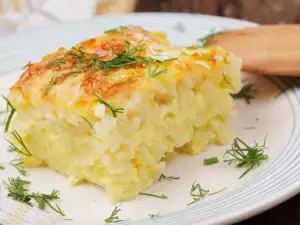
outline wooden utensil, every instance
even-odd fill
[[[243,69],[244,71],[269,75],[296,76],[300,76],[300,25],[267,25],[263,26],[235,30],[216,35],[207,41],[205,45],[207,46],[214,45],[222,46],[226,50],[238,56],[242,57],[243,61]]]

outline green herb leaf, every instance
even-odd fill
[[[83,71],[71,71],[73,72],[69,72],[62,75],[72,76],[75,77]]]
[[[211,30],[211,32],[205,36],[201,38],[198,39],[198,40],[202,46],[205,46],[208,41],[214,37],[218,35],[224,34],[229,32],[227,31],[217,31],[214,29],[215,30]]]
[[[8,99],[8,98],[3,95],[2,96],[5,101],[6,101],[7,105],[7,112],[9,112],[9,115],[6,122],[5,127],[5,132],[9,131],[8,130],[13,116],[16,111],[16,110]]]
[[[223,78],[224,80],[228,85],[229,86],[232,88],[233,88],[233,86],[232,82],[227,79],[227,75],[226,77],[223,71]]]
[[[193,198],[193,201],[187,204],[188,205],[194,204],[196,202],[202,199],[208,195],[212,195],[217,194],[225,190],[226,188],[226,187],[218,191],[211,193],[210,194],[210,190],[203,189],[200,184],[195,181],[192,185],[190,192],[190,194]]]
[[[159,217],[160,216],[160,212],[156,214],[148,214],[151,219],[156,218],[154,217]]]
[[[11,141],[7,139],[6,140],[8,141],[10,145],[9,146],[8,151],[13,152],[14,152],[24,155],[28,156],[32,156],[32,155],[26,146],[24,142],[19,134],[15,129],[12,133],[12,134],[17,142],[21,145],[22,149],[22,150],[18,147]]]
[[[126,26],[121,26],[119,27],[107,30],[104,31],[104,33],[120,32],[123,31],[121,30],[128,27]]]
[[[130,219],[125,220],[121,220],[118,215],[118,213],[122,210],[118,208],[121,206],[115,206],[115,207],[110,216],[107,218],[105,220],[106,223],[116,223],[120,222],[127,221]]]
[[[23,160],[21,158],[17,158],[13,160],[10,162],[10,166],[11,165],[17,170],[18,170],[21,175],[25,176],[27,175],[27,171],[24,169],[23,164]]]
[[[130,44],[127,40],[124,45],[124,50],[120,53],[114,52],[115,57],[110,60],[101,60],[98,55],[83,51],[81,48],[77,48],[73,47],[70,51],[66,52],[63,57],[53,60],[48,63],[49,66],[55,68],[61,68],[61,64],[66,64],[66,57],[73,59],[77,67],[79,73],[85,72],[87,71],[94,72],[102,70],[107,74],[111,68],[124,68],[130,65],[136,65],[144,63],[147,64],[156,62],[156,60],[150,57],[139,56],[135,54],[142,49],[142,41],[135,46],[131,48]],[[75,73],[75,72],[71,72],[71,75]],[[56,83],[53,81],[49,83]],[[54,84],[51,84],[50,87]]]
[[[163,194],[161,195],[157,195],[149,193],[147,193],[139,192],[139,195],[148,196],[154,197],[162,199],[167,199],[168,197]]]
[[[148,75],[152,78],[154,78],[162,74],[167,72],[169,70],[165,68],[164,69],[160,69],[159,65],[157,65],[153,70],[152,68],[152,64],[149,64],[148,73]]]
[[[58,205],[53,206],[50,202],[50,201],[59,199],[59,193],[57,190],[53,190],[51,194],[44,194],[37,192],[29,192],[29,190],[24,187],[32,183],[30,182],[22,179],[18,177],[16,178],[8,178],[8,183],[4,182],[4,186],[8,191],[8,197],[14,200],[25,203],[32,206],[32,202],[35,201],[38,205],[40,209],[45,209],[45,204],[51,208],[54,211],[63,216],[64,216],[64,214]]]
[[[44,96],[43,94],[44,97],[48,94],[55,83],[57,82],[58,78],[58,77],[53,76],[47,86],[45,90],[44,91]]]
[[[159,177],[159,181],[164,180],[162,179],[169,180],[173,180],[180,179],[180,177],[168,176],[164,175],[166,174],[161,174],[160,179]]]
[[[205,159],[203,161],[204,166],[205,165],[210,165],[215,164],[219,162],[217,157],[213,157]]]
[[[222,192],[228,188],[226,187],[224,187],[224,188],[218,191],[211,193],[208,194],[210,195],[214,195],[219,193]]]
[[[250,104],[252,99],[253,100],[256,97],[257,91],[254,84],[247,84],[246,86],[245,84],[242,88],[238,93],[232,94],[230,95],[235,99],[244,99],[248,105],[249,104]]]
[[[201,47],[198,45],[194,45],[186,47],[186,49],[193,50],[198,49]]]
[[[4,170],[5,168],[1,163],[0,166],[0,170]]]
[[[267,156],[264,152],[266,148],[266,136],[262,145],[259,145],[256,141],[253,146],[250,146],[243,141],[239,138],[235,138],[235,139],[231,147],[231,149],[227,150],[224,156],[228,155],[232,157],[223,161],[226,162],[230,165],[230,164],[235,163],[237,167],[247,167],[246,171],[238,178],[240,179],[244,176],[252,169],[256,166],[260,165],[261,161],[269,159],[268,158],[268,154]]]
[[[93,126],[89,120],[87,118],[80,116],[89,126],[93,131],[96,135],[96,132]]]
[[[107,102],[105,101],[99,96],[95,93],[92,94],[95,96],[96,96],[99,102],[100,103],[105,105],[107,109],[109,109],[111,112],[113,116],[113,117],[117,117],[117,113],[124,113],[124,109],[122,108],[115,108]]]
[[[46,205],[45,206],[45,201],[46,200],[42,199],[38,201],[38,208],[42,210],[44,210]]]
[[[200,184],[195,181],[192,185],[190,192],[190,195],[194,198],[192,199],[194,200],[186,205],[190,205],[204,198],[209,192],[209,190],[202,189]]]

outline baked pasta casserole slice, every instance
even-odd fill
[[[11,88],[7,98],[11,112],[6,128],[11,148],[17,148],[26,167],[35,167],[46,166],[69,177],[73,184],[85,180],[103,187],[112,201],[122,201],[131,199],[150,186],[159,178],[166,166],[166,159],[175,152],[194,154],[201,152],[211,144],[227,144],[231,139],[232,133],[226,118],[234,114],[234,103],[230,94],[239,91],[241,86],[240,75],[241,61],[220,48],[207,48],[175,47],[169,43],[164,33],[147,31],[139,27],[122,27],[104,32],[103,36],[95,37],[80,43],[69,49],[61,48],[36,63],[28,63],[19,79]]]

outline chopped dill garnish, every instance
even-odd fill
[[[195,50],[193,49],[198,49],[201,47],[198,45],[193,45],[186,47],[186,49]]]
[[[97,69],[103,69],[106,74],[110,69],[115,68],[123,68],[129,65],[137,64],[146,63],[149,61],[154,61],[149,57],[150,58],[139,56],[135,56],[135,53],[142,49],[141,48],[140,44],[132,48],[130,48],[130,44],[127,40],[124,45],[124,50],[119,54],[115,52],[116,57],[110,60],[106,61],[104,61],[100,60],[97,65]]]
[[[205,165],[210,165],[218,163],[219,161],[217,157],[213,157],[205,159],[203,161],[204,166]]]
[[[214,195],[219,193],[222,192],[228,188],[226,187],[224,187],[224,188],[220,190],[215,192],[209,193],[209,195]]]
[[[56,67],[61,68],[61,64],[65,64],[65,60],[63,56],[62,58],[58,58],[49,62],[48,65],[52,67],[56,68],[58,68]],[[66,54],[65,55],[66,57]]]
[[[194,198],[192,199],[194,200],[186,205],[190,205],[202,199],[208,195],[212,195],[217,194],[225,190],[226,188],[226,187],[218,191],[211,193],[210,194],[210,190],[203,189],[200,184],[195,181],[192,185],[190,192],[190,195]]]
[[[66,58],[72,59],[77,67],[78,71],[69,72],[70,76],[75,74],[89,71],[90,72],[96,72],[102,70],[107,74],[110,69],[117,68],[125,68],[125,66],[146,64],[161,63],[169,61],[174,60],[173,58],[168,60],[162,61],[157,60],[151,57],[140,56],[140,55],[135,54],[139,51],[143,50],[143,46],[142,41],[135,46],[131,48],[130,43],[131,42],[125,41],[123,51],[119,53],[113,51],[114,57],[109,60],[103,60],[96,54],[83,51],[82,48],[77,48],[73,47],[70,51],[67,52],[61,57],[49,62],[48,65],[54,68],[61,68],[61,64],[66,64]],[[53,82],[53,78],[49,85],[51,89],[51,86],[56,82]]]
[[[225,72],[222,73],[224,81],[232,88],[233,86],[232,82],[228,80],[226,75],[223,73]]]
[[[200,42],[201,46],[205,46],[208,41],[216,36],[221,34],[228,33],[228,31],[221,31],[211,30],[210,33],[203,37],[198,39],[196,39]]]
[[[101,98],[97,94],[93,93],[94,96],[96,96],[99,102],[100,103],[105,105],[107,109],[108,108],[110,110],[113,116],[113,117],[117,117],[117,113],[123,113],[124,111],[124,109],[122,108],[115,108],[107,102],[105,101]]]
[[[71,71],[73,72],[69,72],[62,75],[77,77],[76,76],[82,72],[83,71]]]
[[[140,192],[137,194],[145,196],[149,196],[158,198],[163,199],[167,199],[168,197],[163,194],[161,195],[157,195],[149,193],[146,193]]]
[[[154,217],[159,217],[160,216],[160,212],[156,214],[148,214],[151,219],[156,218]]]
[[[173,180],[180,179],[180,177],[168,176],[164,175],[166,174],[161,174],[160,178],[159,176],[159,181],[164,180],[162,179],[169,180]]]
[[[9,112],[9,115],[6,122],[5,127],[5,132],[9,131],[8,130],[13,116],[16,111],[16,110],[8,99],[8,98],[3,95],[2,96],[5,101],[6,101],[7,105],[6,110],[7,108],[7,112]]]
[[[122,29],[127,28],[127,26],[119,26],[119,27],[107,30],[104,31],[104,33],[121,32]]]
[[[130,220],[129,219],[125,220],[121,220],[118,215],[118,213],[122,210],[118,208],[121,206],[115,206],[115,207],[111,214],[108,218],[105,219],[105,223],[117,223],[122,222]]]
[[[0,166],[0,170],[4,170],[5,168],[1,163]]]
[[[21,175],[25,176],[27,175],[27,171],[24,169],[23,164],[24,163],[22,159],[20,158],[15,158],[17,159],[13,159],[10,163],[10,165],[12,165]]]
[[[190,192],[190,195],[194,198],[192,199],[194,200],[186,205],[190,205],[196,202],[197,201],[198,201],[205,197],[209,192],[209,190],[202,189],[200,184],[195,181],[192,185]]]
[[[12,133],[12,134],[16,140],[20,144],[23,149],[22,151],[19,147],[18,147],[11,141],[7,139],[6,139],[9,143],[10,145],[8,149],[8,151],[13,152],[14,152],[24,155],[28,156],[32,156],[32,155],[26,146],[24,142],[19,134],[15,129]]]
[[[120,85],[127,84],[135,82],[134,80],[129,80],[131,81],[127,81],[116,83],[112,84],[114,85]]]
[[[256,166],[260,165],[261,161],[266,160],[268,159],[268,155],[265,154],[264,151],[266,148],[266,136],[262,145],[259,145],[256,141],[254,146],[250,146],[243,141],[239,138],[235,138],[233,143],[230,149],[225,152],[224,156],[228,155],[232,157],[223,161],[226,162],[229,164],[236,163],[236,167],[247,167],[246,171],[238,178],[240,179],[244,176],[252,169]]]
[[[59,214],[63,216],[65,216],[63,212],[58,205],[51,205],[50,201],[59,199],[59,193],[57,190],[53,190],[51,194],[44,194],[37,192],[29,192],[29,190],[24,187],[31,184],[31,182],[22,179],[18,177],[16,178],[8,178],[8,183],[4,182],[4,186],[8,191],[8,197],[14,200],[25,203],[32,206],[34,201],[35,202],[37,203],[39,208],[43,210],[44,210],[46,205],[50,207],[52,210]]]
[[[244,85],[240,91],[238,93],[232,94],[230,95],[235,99],[244,99],[248,105],[249,104],[250,104],[253,99],[255,98],[257,91],[254,84],[246,84],[248,85]]]
[[[93,131],[96,135],[96,132],[92,124],[87,118],[80,116],[89,126]]]
[[[152,70],[152,65],[150,64],[149,63],[148,74],[151,78],[154,78],[162,74],[167,72],[168,70],[167,68],[166,70],[166,66],[164,69],[160,69],[159,65],[158,65],[153,69]]]
[[[53,76],[49,82],[47,86],[44,91],[44,96],[43,94],[44,98],[50,91],[52,87],[56,82],[58,79],[58,77]]]

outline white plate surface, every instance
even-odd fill
[[[202,166],[203,159],[217,155],[221,159],[228,146],[212,146],[205,152],[196,156],[180,155],[169,163],[165,173],[174,176],[180,176],[180,180],[159,182],[153,185],[147,192],[168,195],[168,200],[158,199],[139,195],[136,200],[121,203],[120,217],[125,219],[130,218],[125,224],[137,225],[164,224],[225,224],[232,223],[251,216],[269,208],[300,192],[300,141],[299,137],[300,127],[300,96],[298,88],[293,88],[275,97],[283,90],[295,85],[296,79],[284,80],[280,78],[269,78],[256,75],[243,74],[248,81],[256,84],[259,93],[255,100],[249,105],[242,101],[236,101],[239,113],[237,117],[231,120],[236,136],[248,142],[256,141],[262,143],[266,134],[269,159],[242,179],[238,179],[244,170],[229,166],[223,162],[210,166]],[[139,25],[152,30],[165,31],[173,44],[180,45],[192,45],[196,39],[206,34],[213,28],[223,28],[230,29],[256,25],[248,22],[208,16],[181,14],[132,14],[119,16],[100,17],[68,24],[63,24],[30,30],[0,38],[0,93],[5,95],[12,84],[17,80],[23,66],[29,61],[39,60],[43,55],[56,50],[60,46],[69,47],[78,42],[95,35],[100,35],[105,30],[122,25]],[[114,206],[109,202],[101,188],[90,184],[84,184],[71,188],[64,176],[47,169],[29,169],[29,176],[25,178],[32,181],[31,190],[49,192],[53,189],[58,189],[61,194],[60,205],[68,217],[73,219],[69,224],[82,224],[97,225],[104,224],[104,219],[109,216]],[[216,195],[210,196],[190,206],[185,205],[191,201],[189,193],[193,181],[199,182],[204,188],[214,191],[227,187],[226,191]],[[9,177],[20,175],[8,165],[13,156],[7,152],[3,142],[0,152],[0,163],[4,163],[8,169],[0,172],[0,179],[5,180]],[[155,214],[160,212],[161,216],[150,220],[148,213]],[[1,187],[0,196],[6,194]],[[4,101],[0,104],[4,109]]]

